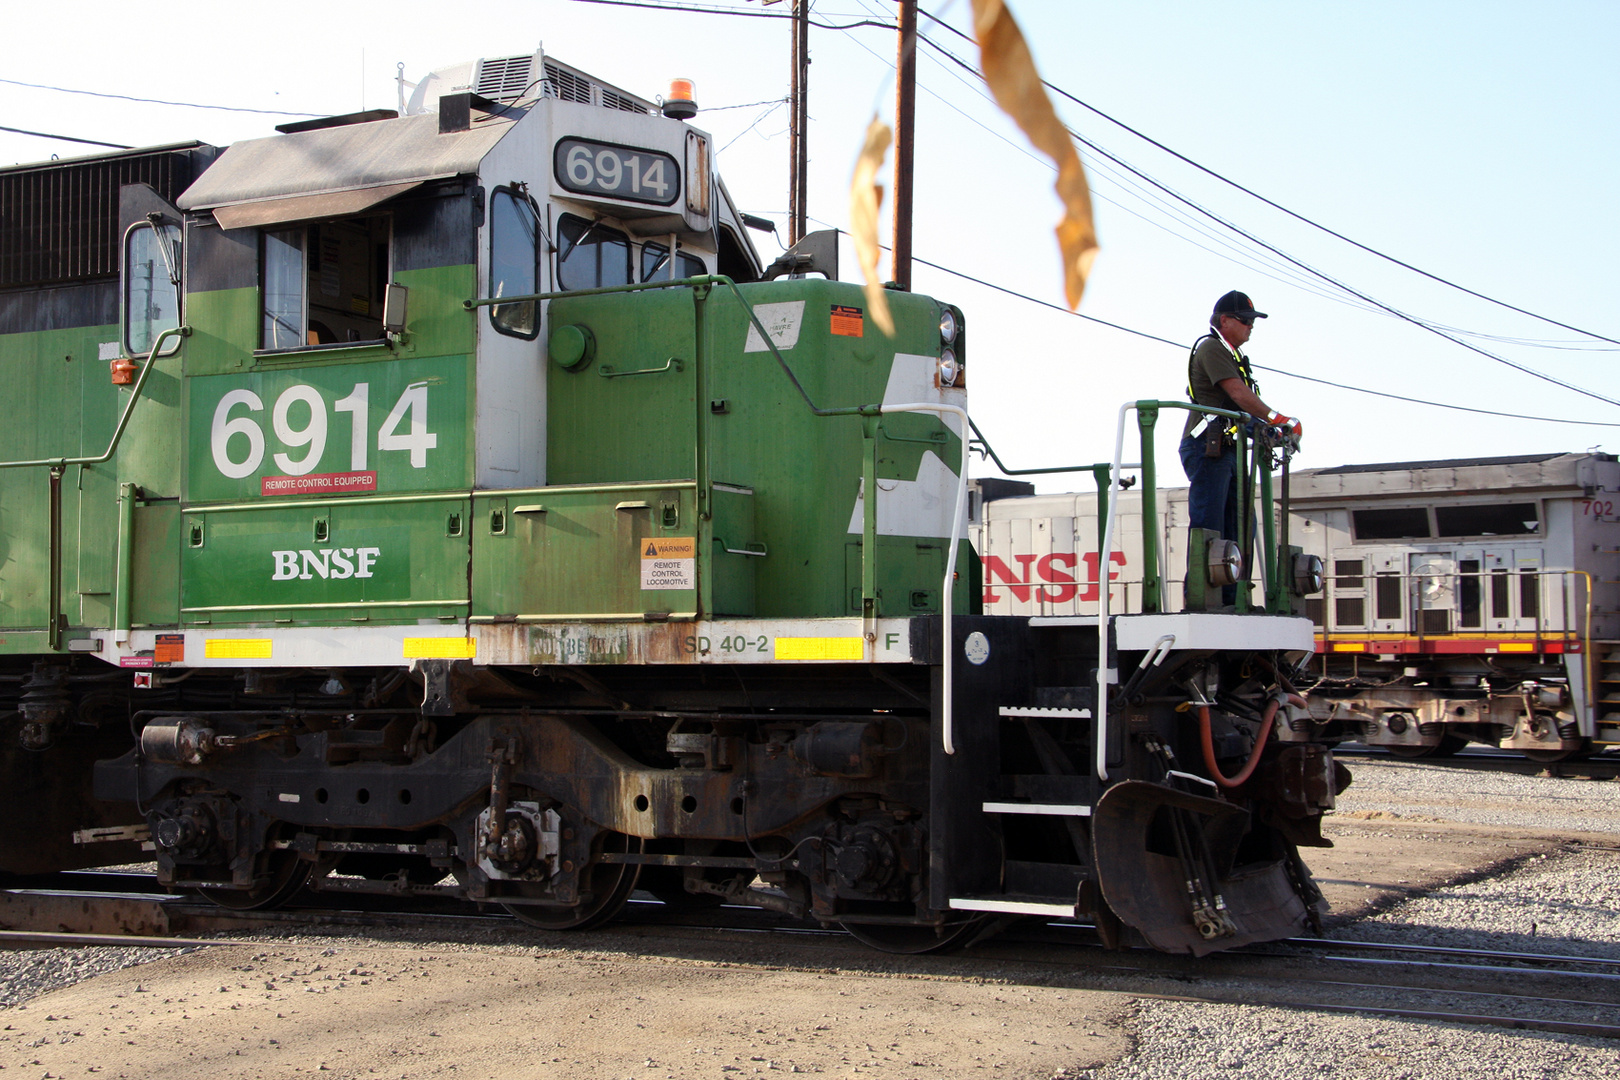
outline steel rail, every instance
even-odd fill
[[[1452,995],[1480,1001],[1480,1011],[1448,1011],[1278,997],[1234,996],[1229,988],[1198,994],[1167,994],[1127,989],[1119,991],[1141,999],[1247,1005],[1501,1027],[1620,1039],[1620,1023],[1579,1022],[1510,1014],[1508,1010],[1489,1011],[1491,1002],[1512,1002],[1519,1008],[1555,1007],[1620,1010],[1620,1002],[1467,989],[1430,980],[1406,983],[1347,980],[1288,974],[1269,975],[1230,971],[1235,962],[1320,958],[1342,963],[1350,959],[1242,950],[1196,960],[1143,949],[1127,951],[1121,962],[1094,962],[1110,956],[1097,942],[1019,939],[1014,936],[972,947],[984,960],[1117,973],[1147,979],[1163,978],[1297,984],[1340,990]],[[475,913],[303,908],[262,911],[239,911],[177,899],[164,903],[178,917],[198,916],[216,926],[237,921],[245,932],[294,928],[440,930],[522,928],[513,916]],[[632,900],[627,913],[603,931],[771,934],[837,947],[851,938],[844,930],[788,923],[781,915],[733,905],[697,914],[667,914],[661,904]],[[186,948],[245,943],[241,940],[14,931],[10,936],[25,947],[136,946]],[[1546,954],[1497,953],[1437,946],[1408,946],[1309,939],[1287,939],[1279,944],[1320,948],[1359,948],[1554,963],[1620,964],[1614,960]],[[1556,980],[1598,980],[1600,986],[1620,975],[1562,970],[1535,971],[1478,964],[1384,961],[1378,967],[1418,972],[1473,971],[1492,976],[1529,974]],[[1078,929],[1078,924],[1061,924],[1064,929]],[[91,903],[97,894],[81,893]]]

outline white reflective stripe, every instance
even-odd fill
[[[1218,785],[1212,780],[1192,774],[1175,770],[1169,770],[1166,776],[1182,779],[1204,785],[1217,791],[1219,790]]]
[[[1090,718],[1093,713],[1088,709],[1021,707],[1002,706],[999,714],[1004,717],[1017,718]]]
[[[998,802],[984,802],[983,806],[984,812],[1051,816],[1090,816],[1092,811],[1091,806],[1074,804],[1049,804]]]
[[[1075,918],[1075,906],[1071,904],[1047,903],[969,898],[952,898],[949,902],[950,909],[1020,914],[1041,915],[1068,918]]]

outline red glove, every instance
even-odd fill
[[[1297,440],[1302,436],[1302,422],[1296,418],[1291,418],[1279,412],[1274,412],[1267,421],[1268,425],[1279,429],[1285,434]]]

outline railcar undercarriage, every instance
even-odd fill
[[[1320,816],[1347,782],[1291,690],[1289,655],[1275,650],[1119,649],[1103,748],[1095,746],[1095,627],[1030,628],[1026,619],[958,618],[957,649],[977,634],[988,660],[951,666],[953,754],[942,746],[946,689],[937,618],[917,620],[914,664],[473,667],[469,662],[424,661],[414,669],[196,669],[158,672],[150,689],[132,690],[80,662],[22,675],[18,739],[50,737],[28,754],[81,769],[99,753],[92,801],[103,825],[54,846],[54,867],[19,859],[16,841],[2,853],[12,873],[135,859],[135,839],[148,839],[162,883],[235,907],[275,906],[305,887],[406,897],[450,894],[504,906],[526,922],[549,930],[588,927],[611,918],[637,886],[672,904],[744,903],[847,928],[879,948],[918,952],[959,942],[990,918],[1030,914],[1091,920],[1112,946],[1140,939],[1169,951],[1207,952],[1302,931],[1323,907],[1297,848],[1321,845]],[[64,809],[34,808],[38,836],[62,834]]]

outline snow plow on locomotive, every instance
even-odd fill
[[[539,53],[473,64],[464,91],[420,94],[406,114],[332,118],[226,148],[170,147],[0,170],[0,187],[51,257],[4,264],[1,352],[16,419],[0,437],[0,509],[8,541],[0,677],[11,709],[0,870],[12,874],[156,858],[161,881],[236,908],[278,905],[303,888],[410,896],[452,894],[504,906],[533,926],[568,930],[609,920],[637,886],[672,903],[740,902],[842,925],[877,947],[913,952],[957,942],[998,916],[1092,919],[1106,939],[1200,953],[1299,932],[1322,906],[1299,855],[1349,777],[1312,733],[1293,683],[1312,646],[1296,586],[1280,582],[1251,613],[1146,611],[1095,618],[1004,617],[980,611],[978,558],[966,538],[966,335],[961,311],[926,296],[890,291],[894,336],[872,325],[864,296],[812,250],[762,268],[698,127]]]

